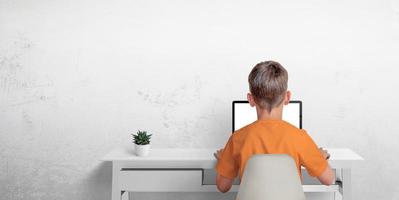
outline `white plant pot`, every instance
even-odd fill
[[[138,157],[139,156],[143,157],[148,155],[149,153],[150,148],[150,144],[144,145],[139,145],[135,144],[135,153]]]

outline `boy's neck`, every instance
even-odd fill
[[[257,116],[258,120],[282,120],[283,103],[281,105],[272,109],[271,112],[268,112],[268,110],[259,108],[260,107],[256,106]]]

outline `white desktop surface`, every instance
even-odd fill
[[[180,168],[196,167],[206,169],[215,168],[216,160],[212,154],[217,150],[213,148],[193,148],[189,149],[181,148],[155,148],[151,149],[149,155],[146,157],[141,157],[135,156],[133,149],[120,147],[112,150],[101,159],[104,161],[129,161],[131,167],[163,168],[173,167]],[[363,160],[362,157],[350,149],[346,148],[326,148],[331,155],[329,162],[332,168],[349,168],[357,162]]]
[[[118,147],[111,151],[102,158],[103,161],[111,161],[113,166],[112,169],[112,200],[129,199],[129,192],[217,192],[216,185],[205,183],[205,170],[214,169],[216,162],[213,153],[217,150],[214,148],[155,148],[151,149],[149,155],[145,157],[139,157],[135,155],[133,147]],[[329,162],[331,167],[335,169],[337,183],[329,186],[321,185],[307,184],[303,185],[304,192],[333,192],[336,199],[347,200],[351,200],[351,171],[357,162],[364,159],[349,148],[328,148],[327,150],[331,155]],[[238,191],[239,185],[234,185],[230,191],[234,192]]]

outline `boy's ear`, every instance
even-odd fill
[[[254,107],[256,105],[253,97],[251,93],[247,93],[247,99],[251,107]]]
[[[288,105],[291,98],[291,92],[287,90],[284,100],[284,105]]]

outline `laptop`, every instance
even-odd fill
[[[232,130],[233,132],[257,120],[257,116],[255,107],[251,107],[248,101],[238,100],[232,102]],[[290,101],[289,104],[284,106],[283,111],[283,119],[293,125],[301,129],[302,129],[302,102],[297,100],[293,101]]]

